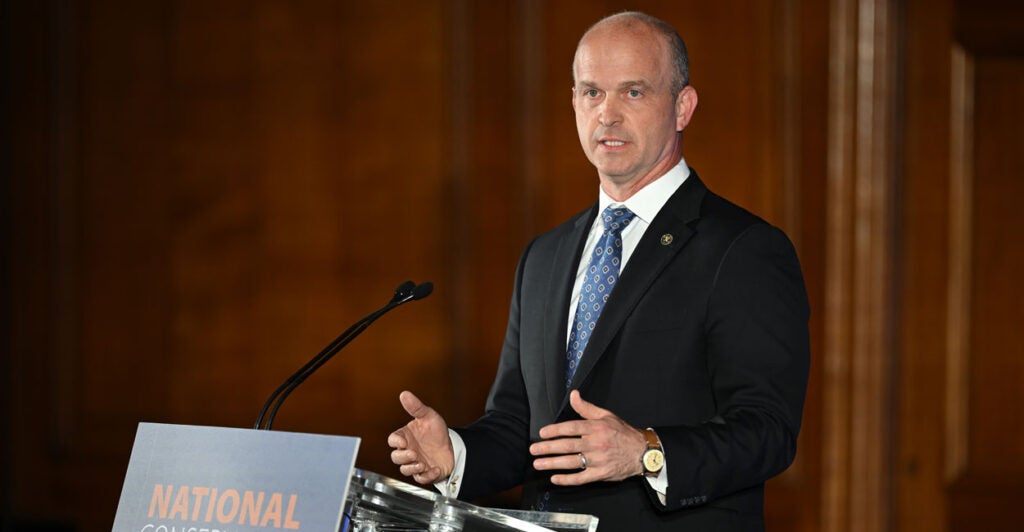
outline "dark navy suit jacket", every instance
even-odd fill
[[[460,498],[471,499],[523,483],[525,508],[594,514],[600,518],[600,530],[763,530],[763,487],[766,480],[787,468],[794,458],[809,368],[808,303],[800,268],[793,246],[780,230],[709,191],[694,171],[669,199],[644,234],[618,280],[571,384],[586,400],[611,411],[636,428],[654,427],[665,448],[669,482],[665,506],[642,477],[570,488],[551,485],[547,474],[533,470],[528,448],[544,425],[579,418],[569,405],[564,383],[569,299],[587,234],[597,213],[596,205],[530,242],[518,265],[505,342],[483,418],[458,431],[469,449]]]

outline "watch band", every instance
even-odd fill
[[[643,431],[647,447],[642,457],[642,472],[644,476],[655,477],[660,474],[664,466],[664,454],[661,442],[657,434],[653,429],[648,428]]]
[[[643,432],[646,442],[648,450],[653,449],[657,449],[663,451],[662,446],[660,439],[657,434],[654,430],[650,428],[646,428]]]

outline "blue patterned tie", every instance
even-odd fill
[[[575,316],[569,338],[566,355],[567,359],[566,390],[570,387],[575,372],[604,307],[619,277],[622,251],[621,231],[634,219],[635,214],[626,208],[609,206],[602,213],[604,231],[591,256],[579,297]]]

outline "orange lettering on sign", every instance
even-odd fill
[[[236,489],[229,489],[224,491],[219,500],[217,506],[217,518],[220,523],[225,524],[229,524],[234,520],[238,513],[240,504],[239,503],[240,498]],[[225,505],[230,501],[230,510],[225,510]]]
[[[243,495],[241,508],[238,521],[239,524],[245,524],[245,520],[247,515],[249,516],[249,525],[254,526],[258,524],[265,496],[264,492],[259,492],[257,500],[252,491],[246,490]]]
[[[299,529],[300,523],[293,519],[294,512],[297,501],[297,494],[291,494],[289,500],[289,502],[285,517],[284,528],[294,530]]]
[[[155,483],[148,516],[152,518],[155,510],[159,512],[159,517],[163,519],[167,517],[167,514],[173,489],[173,485],[167,485],[166,488],[160,484]]]
[[[209,494],[211,488],[207,487],[196,486],[192,488],[192,494],[195,498],[192,514],[192,521],[198,521],[200,510],[201,509],[204,497]],[[211,507],[212,505],[212,498],[211,500]]]
[[[205,522],[212,522],[213,518],[213,513],[218,492],[217,488],[212,488],[211,491],[209,504],[208,504],[205,518]]]
[[[168,516],[168,519],[172,519],[179,518],[186,521],[188,518],[189,486],[179,486],[175,500]]]
[[[218,489],[206,486],[181,486],[154,484],[148,514],[151,518],[188,520],[191,513],[191,521],[200,521],[205,504],[205,523],[213,522],[214,515],[221,524],[229,524],[233,522],[243,525],[295,530],[300,529],[300,522],[295,519],[298,494],[288,494],[287,509],[284,508],[284,494],[276,492],[269,493],[246,490],[241,493],[235,489],[228,489],[218,495]]]
[[[281,528],[282,498],[281,493],[273,493],[270,498],[268,505],[259,526],[266,527],[270,521],[274,521],[273,528]]]

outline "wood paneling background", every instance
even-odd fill
[[[645,10],[674,24],[687,40],[700,106],[684,140],[684,153],[711,188],[784,228],[797,245],[811,298],[812,373],[797,460],[766,492],[768,524],[774,530],[968,530],[975,521],[999,529],[1024,485],[1024,390],[1015,320],[1021,313],[1021,216],[1012,202],[1021,195],[1021,12],[998,2],[897,2],[893,0],[553,1],[118,1],[2,1],[2,138],[3,350],[0,360],[0,528],[39,523],[88,531],[109,529],[138,421],[250,426],[268,392],[350,323],[387,301],[394,286],[406,279],[435,281],[435,294],[385,317],[292,396],[274,425],[279,429],[361,436],[359,466],[395,476],[384,440],[405,419],[396,394],[412,388],[457,425],[478,416],[498,359],[516,259],[529,238],[588,206],[597,195],[596,175],[579,148],[570,104],[571,58],[580,33],[600,17],[628,7]]]
[[[1020,275],[1024,264],[1024,218],[1017,203],[1024,189],[1024,132],[1021,127],[1023,108],[1019,96],[1024,90],[1024,7],[1015,2],[942,2],[908,2],[907,15],[905,117],[899,286],[901,332],[895,357],[898,377],[897,451],[894,474],[897,511],[894,516],[897,530],[955,531],[1012,529],[1024,518],[1024,438],[1022,432],[1024,413],[1024,354],[1019,339],[1024,283]]]

